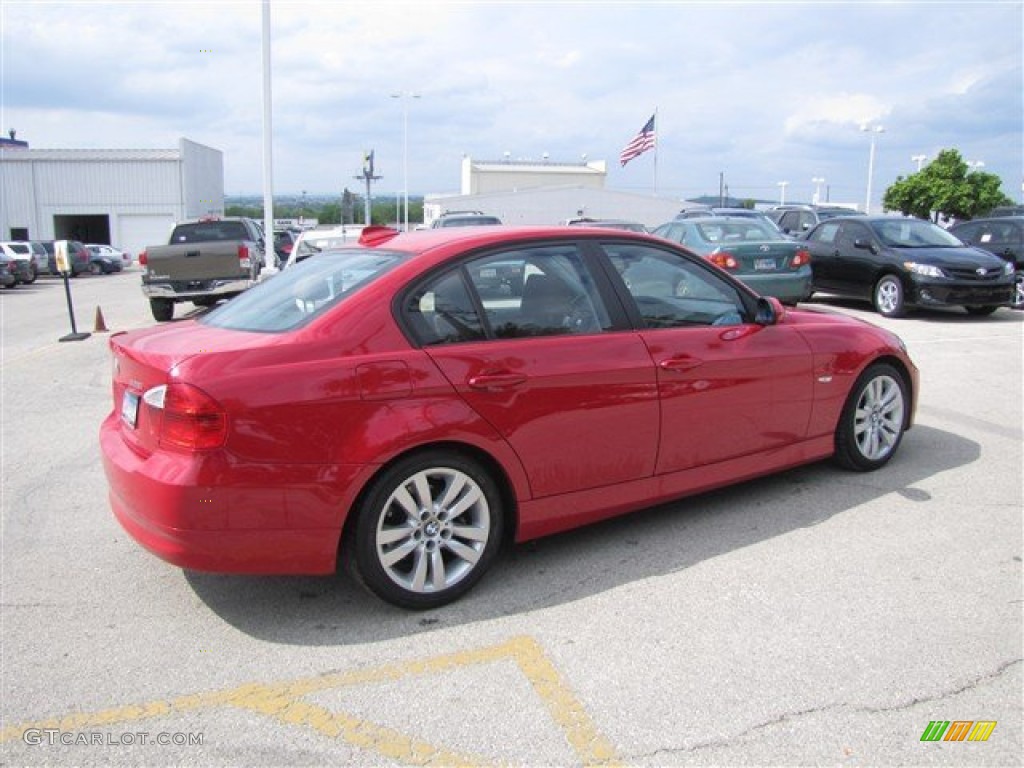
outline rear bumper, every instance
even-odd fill
[[[188,300],[195,297],[224,296],[236,295],[255,285],[252,279],[247,278],[217,278],[205,280],[185,281],[148,281],[144,276],[142,287],[143,293],[149,298],[162,298],[176,300]]]
[[[805,300],[811,292],[812,273],[810,267],[803,267],[796,272],[783,274],[765,274],[749,273],[739,276],[740,280],[761,296],[778,298],[782,302],[797,302]]]
[[[191,455],[159,452],[143,457],[123,440],[119,415],[111,413],[100,427],[100,445],[112,511],[124,530],[149,552],[178,567],[207,572],[249,574],[326,574],[336,571],[338,549],[348,503],[373,469],[356,465],[343,467],[258,465],[244,464],[218,456]]]

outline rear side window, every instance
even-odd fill
[[[422,345],[445,344],[489,338],[508,339],[598,333],[611,329],[612,323],[608,311],[582,255],[575,244],[536,246],[488,254],[467,262],[458,269],[435,278],[411,294],[404,304],[405,321]]]
[[[171,237],[171,243],[183,243],[206,242],[224,240],[231,240],[236,241],[249,239],[246,227],[239,221],[211,221],[176,225]]]
[[[203,317],[200,322],[211,326],[243,331],[282,332],[297,328],[320,316],[372,282],[407,258],[406,254],[367,249],[350,249],[322,254],[309,258],[245,292]]]

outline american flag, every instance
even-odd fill
[[[656,114],[651,117],[640,131],[626,146],[620,154],[620,162],[623,167],[631,160],[648,150],[656,147],[655,120]]]

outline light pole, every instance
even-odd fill
[[[392,98],[401,99],[403,110],[403,192],[404,214],[404,232],[409,230],[408,178],[408,99],[413,98],[417,99],[421,97],[418,93],[406,91],[402,91],[391,94]]]
[[[786,187],[790,183],[787,181],[780,181],[776,183],[780,190],[780,205],[785,205],[785,193]]]
[[[810,180],[815,184],[815,190],[813,198],[813,202],[816,206],[820,201],[820,191],[821,185],[825,183],[825,178],[821,177],[814,177]]]
[[[870,133],[870,146],[866,196],[865,213],[870,214],[873,177],[876,142],[877,135],[884,132],[884,127],[880,125],[862,125],[859,130]]]
[[[928,155],[922,154],[918,154],[911,157],[912,161],[916,162],[917,166],[917,170],[919,173],[922,169],[924,161],[927,160]]]

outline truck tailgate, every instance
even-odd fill
[[[185,280],[190,281],[247,276],[250,272],[250,255],[246,246],[237,242],[201,242],[162,246],[154,246],[147,249],[147,269],[151,279]]]

